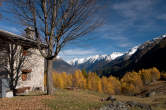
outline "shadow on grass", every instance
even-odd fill
[[[36,91],[31,92],[33,91],[31,91],[27,93],[22,93],[15,95],[17,96],[21,96],[25,97],[30,96],[47,96],[47,93],[46,92]]]

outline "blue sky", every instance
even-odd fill
[[[98,15],[104,22],[104,24],[93,32],[90,33],[85,37],[81,39],[76,40],[69,44],[64,48],[63,49],[60,54],[61,57],[66,60],[70,60],[76,57],[79,58],[91,56],[98,54],[110,54],[113,52],[125,52],[129,50],[131,48],[153,38],[161,35],[166,33],[166,0],[104,0],[102,1],[106,4],[104,7]],[[4,18],[0,20],[0,29],[7,30],[14,33],[19,34],[23,31],[22,27],[16,23],[12,22],[7,19]],[[14,20],[16,19],[11,17],[12,21],[16,21]],[[2,8],[6,8],[4,4]],[[11,15],[9,15],[5,13],[5,15],[9,16]],[[98,3],[101,4],[101,2]]]

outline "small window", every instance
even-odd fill
[[[27,56],[28,50],[28,48],[24,47],[23,48],[23,54],[22,52],[23,56]]]
[[[27,56],[27,50],[23,50],[23,56]]]
[[[26,81],[27,79],[27,74],[23,73],[22,74],[22,81]]]
[[[30,80],[30,73],[33,71],[30,69],[25,69],[23,70],[22,71],[22,81]]]

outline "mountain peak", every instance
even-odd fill
[[[74,58],[73,60],[69,61],[69,64],[74,65],[79,65],[85,63],[93,63],[100,60],[110,61],[116,59],[116,58],[121,56],[125,53],[117,52],[113,52],[113,53],[109,55],[103,54],[105,55],[100,55],[90,56],[86,58]]]
[[[130,56],[133,55],[137,50],[139,47],[140,46],[136,46],[132,48],[126,53]]]
[[[111,60],[117,59],[116,58],[121,56],[125,54],[124,53],[118,52],[113,52],[110,56]]]

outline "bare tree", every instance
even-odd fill
[[[9,44],[8,53],[8,60],[9,68],[8,66],[9,76],[9,84],[10,90],[14,91],[13,92],[13,95],[16,95],[16,87],[18,83],[18,81],[20,77],[22,72],[21,71],[22,68],[26,59],[26,56],[24,55],[24,51],[23,47],[16,44],[11,43]]]
[[[65,45],[71,41],[81,37],[88,33],[92,31],[100,25],[100,21],[95,15],[97,7],[96,2],[98,0],[9,0],[9,3],[13,3],[11,4],[12,9],[10,11],[15,15],[16,15],[24,26],[31,26],[35,31],[35,35],[41,55],[47,60],[47,94],[51,95],[53,94],[53,90],[52,67],[52,62],[54,58],[55,60],[58,54]],[[40,46],[43,43],[47,44],[47,50],[43,51]]]

